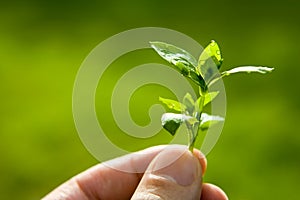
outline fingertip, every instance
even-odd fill
[[[132,199],[185,199],[189,196],[189,199],[200,199],[202,179],[202,172],[201,165],[197,157],[190,152],[185,146],[170,146],[158,154],[152,161],[149,166],[134,194]]]
[[[222,189],[215,185],[207,183],[204,183],[202,186],[201,200],[228,200],[228,198],[224,191]]]
[[[194,156],[198,159],[202,168],[202,175],[204,175],[206,171],[207,167],[207,160],[205,156],[202,152],[197,149],[194,149],[193,152]]]
[[[185,186],[190,185],[196,180],[201,179],[202,175],[201,168],[200,164],[197,158],[189,151],[184,147],[179,147],[171,147],[166,149],[158,154],[152,161],[147,170],[147,172],[166,177],[172,177],[180,185]]]

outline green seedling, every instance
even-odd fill
[[[199,87],[199,92],[197,99],[193,99],[191,94],[187,93],[184,97],[182,103],[175,100],[167,99],[160,97],[159,100],[176,113],[164,113],[161,119],[163,128],[167,130],[170,134],[174,136],[179,127],[183,124],[185,124],[187,128],[188,138],[188,146],[190,151],[193,151],[194,145],[198,135],[207,130],[211,126],[219,122],[224,121],[224,118],[207,114],[203,112],[205,106],[214,100],[214,98],[218,95],[219,91],[214,91],[212,92],[208,90],[213,84],[224,77],[237,73],[244,72],[248,73],[253,72],[264,74],[271,72],[273,68],[258,66],[243,66],[234,68],[227,71],[219,72],[220,68],[222,64],[223,60],[220,49],[217,43],[212,40],[210,44],[204,49],[197,60],[188,52],[176,46],[162,42],[150,42],[151,46],[163,59],[167,61],[178,70],[181,74],[194,82]]]

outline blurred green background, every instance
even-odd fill
[[[298,14],[300,4],[297,0],[275,1],[267,0],[193,1],[160,1],[156,0],[148,1],[135,0],[123,1],[46,1],[28,0],[0,2],[0,142],[0,199],[38,199],[69,178],[93,165],[99,163],[88,152],[82,144],[77,134],[72,116],[72,92],[74,80],[81,63],[91,50],[100,42],[113,35],[125,30],[138,27],[155,26],[173,29],[189,35],[204,46],[213,38],[220,44],[225,61],[223,65],[224,69],[242,64],[253,65],[257,64],[275,67],[275,71],[268,76],[240,74],[224,80],[227,94],[227,115],[225,125],[220,140],[208,157],[208,170],[204,180],[221,186],[231,199],[299,199],[300,159],[300,128],[298,127],[300,110],[299,77],[300,71],[299,50],[300,20]],[[134,118],[142,124],[148,120],[148,114],[133,113]],[[149,102],[153,101],[150,92],[157,91],[155,86],[148,86]],[[127,59],[127,63],[134,63],[137,56]],[[148,110],[140,103],[139,110]],[[137,99],[142,94],[136,93]]]

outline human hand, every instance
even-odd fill
[[[194,150],[193,154],[184,147],[177,145],[172,145],[168,146],[158,146],[149,148],[136,153],[129,154],[95,166],[76,176],[60,186],[45,197],[44,200],[71,200],[110,199],[130,199],[134,200],[141,199],[158,200],[156,199],[174,200],[179,199],[224,200],[228,199],[223,191],[216,186],[202,182],[202,176],[206,169],[206,159],[198,150]],[[116,169],[125,169],[121,171]]]

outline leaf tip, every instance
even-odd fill
[[[267,67],[269,68],[269,72],[271,72],[275,70],[275,68],[271,67]]]
[[[270,73],[275,69],[271,67],[260,66],[260,72],[264,74],[269,73]]]
[[[154,48],[156,43],[158,42],[155,41],[149,41],[150,46],[153,48]]]

